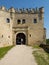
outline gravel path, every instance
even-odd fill
[[[14,47],[5,55],[5,57],[1,60],[0,61],[0,65],[37,65],[36,61],[35,60],[33,55],[32,54],[33,49],[31,47],[23,45],[18,45]]]

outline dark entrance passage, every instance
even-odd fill
[[[19,45],[24,44],[25,46],[26,42],[26,37],[24,33],[18,33],[16,37],[16,44]]]

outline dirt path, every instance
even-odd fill
[[[0,59],[0,65],[37,65],[35,61],[34,56],[32,54],[33,49],[30,47],[23,45],[18,45],[16,46],[9,51],[1,61]]]

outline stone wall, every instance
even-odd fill
[[[12,7],[9,9],[8,10],[4,7],[0,7],[0,48],[1,46],[14,45],[12,44],[16,45],[16,36],[18,32],[21,33],[25,33],[26,37],[26,44],[30,45],[43,43],[46,41],[43,41],[47,38],[45,37],[44,36],[45,33],[44,28],[44,8],[42,7],[38,9],[37,8],[35,9],[15,9]],[[25,19],[25,23],[22,23],[22,20]],[[38,20],[36,21],[38,22],[34,23],[34,19]],[[17,21],[20,20],[21,21],[19,25]],[[10,21],[11,22],[7,22],[7,17]],[[44,37],[44,38],[43,39],[43,37]]]

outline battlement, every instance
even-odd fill
[[[8,9],[6,9],[3,5],[2,7],[1,5],[0,10],[10,12],[14,13],[18,13],[22,14],[20,13],[24,14],[23,13],[27,14],[31,13],[29,14],[40,13],[44,13],[44,8],[43,7],[39,8],[31,8],[27,9],[29,8],[23,9],[25,8],[20,9],[16,8],[16,9],[12,7]]]

